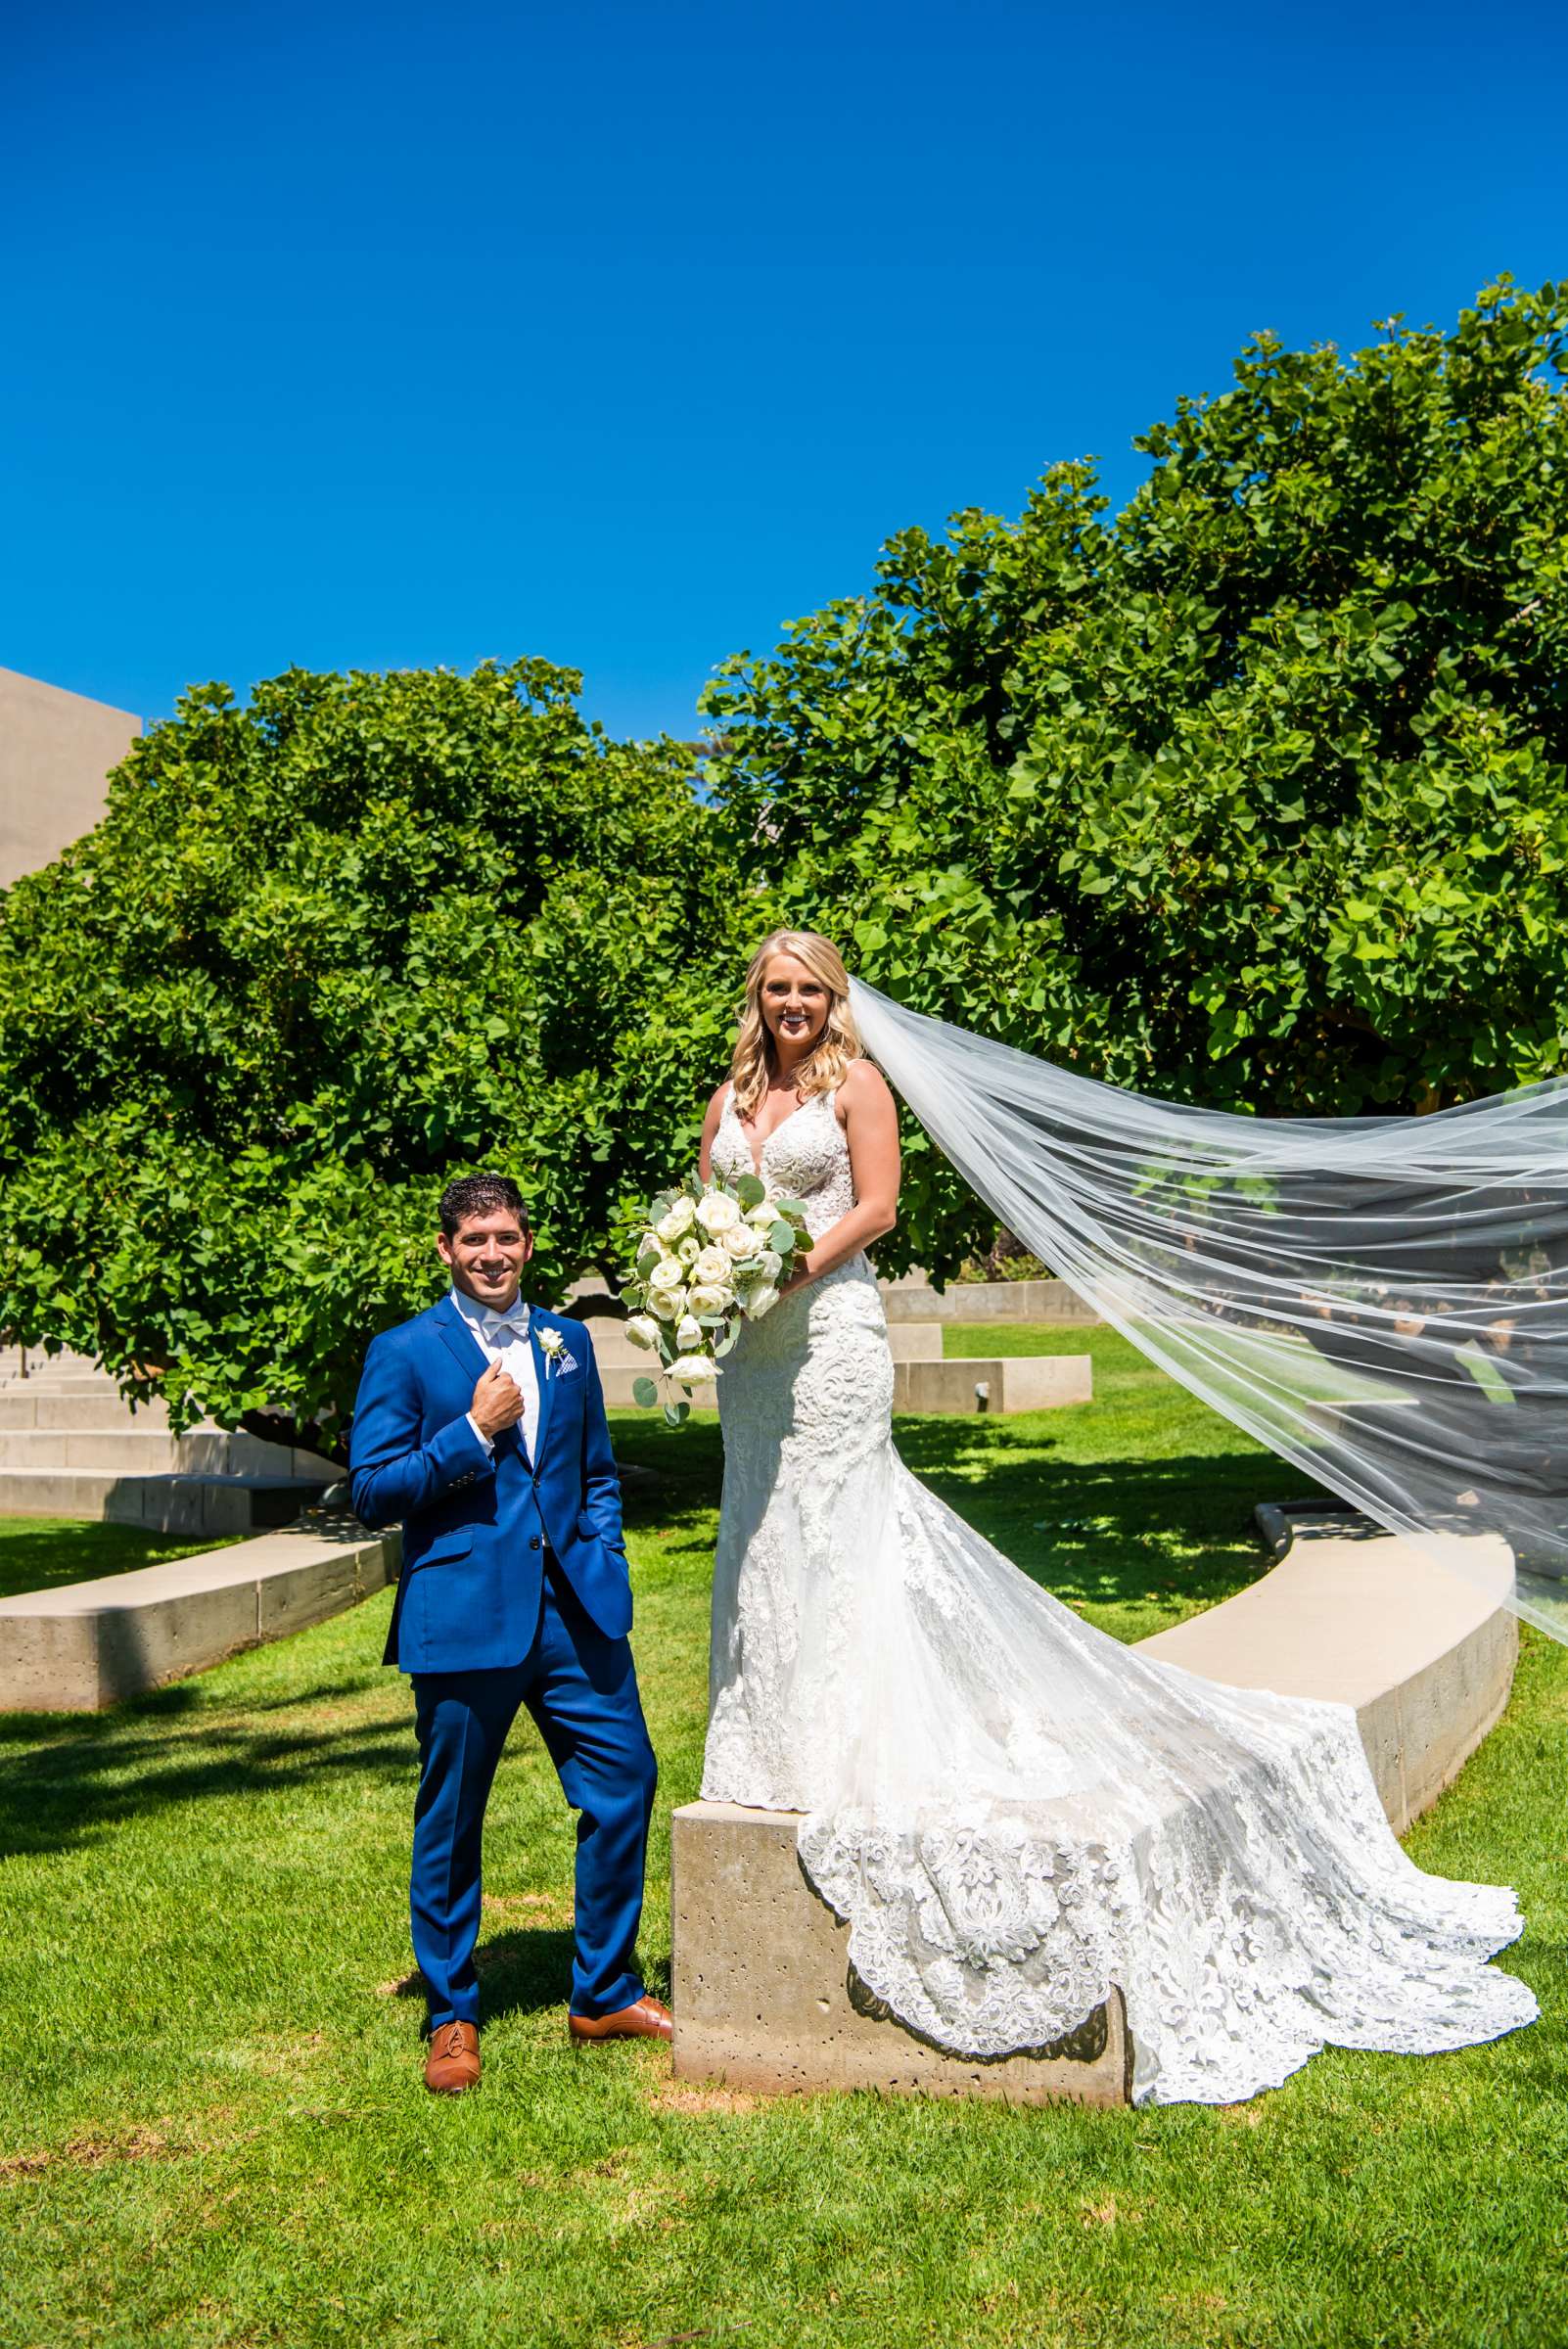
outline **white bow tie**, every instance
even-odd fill
[[[482,1326],[486,1341],[492,1344],[498,1343],[503,1337],[525,1338],[528,1333],[528,1320],[487,1315]]]

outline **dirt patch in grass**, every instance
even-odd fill
[[[769,2100],[758,2095],[724,2089],[720,2086],[692,2086],[666,2078],[649,2093],[648,2101],[653,2110],[685,2115],[751,2112]]]
[[[187,2148],[169,2144],[162,2131],[140,2126],[117,2138],[93,2134],[72,2138],[62,2147],[0,2157],[0,2183],[8,2183],[65,2168],[96,2168],[109,2163],[154,2159],[175,2159]]]
[[[322,2053],[326,2046],[326,2033],[319,2028],[307,2033],[262,2035],[247,2043],[227,2058],[236,2068],[268,2077],[283,2077],[302,2069]]]
[[[1111,2228],[1139,2224],[1144,2214],[1139,2208],[1120,2206],[1114,2195],[1108,2195],[1097,2201],[1081,2205],[1078,2215],[1081,2225],[1085,2228]]]
[[[570,1926],[573,1920],[571,1906],[561,1896],[539,1892],[525,1892],[511,1895],[483,1895],[483,1911],[485,1916],[504,1921],[564,1927]],[[484,1949],[478,1953],[478,1962],[484,1964]]]

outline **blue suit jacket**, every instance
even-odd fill
[[[466,1417],[487,1359],[449,1295],[433,1309],[373,1340],[362,1372],[350,1436],[350,1482],[354,1510],[368,1526],[403,1525],[403,1563],[384,1660],[407,1672],[446,1672],[518,1666],[530,1652],[538,1626],[544,1543],[548,1543],[588,1615],[606,1635],[618,1639],[629,1630],[632,1608],[617,1477],[600,1380],[587,1330],[581,1323],[530,1308],[530,1336],[540,1387],[535,1459],[530,1460],[519,1426],[502,1431],[490,1455]],[[559,1330],[572,1363],[548,1361],[538,1344],[540,1329]]]

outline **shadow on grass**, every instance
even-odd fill
[[[183,1541],[134,1526],[82,1520],[45,1521],[0,1519],[0,1597],[11,1597],[137,1570],[150,1565],[227,1545],[208,1537]]]
[[[480,2025],[482,2029],[515,2013],[530,2014],[565,2006],[569,2002],[576,1938],[570,1928],[539,1926],[507,1929],[481,1941],[474,1954],[480,1992]],[[395,1985],[394,1998],[419,2004],[421,2032],[425,2029],[426,1983],[416,1968]],[[642,1968],[646,1987],[656,1997],[669,2001],[670,1972],[667,1963]]]
[[[1268,1563],[1251,1514],[1260,1500],[1278,1497],[1282,1479],[1296,1487],[1303,1480],[1265,1454],[1248,1453],[1188,1454],[1173,1458],[1087,1460],[1063,1456],[1038,1438],[1014,1448],[965,1422],[899,1421],[898,1442],[906,1465],[965,1520],[1037,1582],[1058,1593],[1101,1604],[1127,1604],[1177,1594],[1190,1603],[1214,1604],[1256,1580]]]
[[[1136,1601],[1169,1587],[1165,1571],[1173,1556],[1208,1546],[1242,1555],[1215,1559],[1212,1590],[1196,1559],[1197,1579],[1182,1584],[1192,1594],[1218,1597],[1255,1578],[1265,1565],[1251,1511],[1264,1498],[1308,1498],[1310,1480],[1260,1451],[1195,1452],[1168,1458],[1078,1457],[1044,1415],[1003,1419],[975,1416],[900,1416],[895,1423],[896,1446],[907,1467],[1034,1579],[1055,1589],[1062,1559],[1093,1547],[1095,1596]],[[618,1452],[654,1472],[653,1481],[625,1497],[628,1531],[696,1532],[720,1499],[723,1455],[716,1424],[704,1418],[674,1435],[650,1420],[618,1413],[614,1430]]]
[[[330,1728],[248,1727],[243,1718],[229,1715],[207,1731],[187,1730],[175,1746],[159,1747],[155,1726],[158,1715],[186,1709],[146,1699],[131,1710],[63,1732],[60,1716],[11,1716],[4,1721],[5,1760],[0,1772],[0,1858],[66,1851],[95,1839],[122,1821],[190,1803],[321,1783],[323,1776],[373,1773],[399,1784],[409,1780],[411,1740],[402,1725],[372,1719]]]
[[[515,2012],[531,2013],[562,2004],[568,1996],[575,1944],[570,1928],[540,1926],[506,1930],[482,1941],[474,1953],[480,1990],[480,2023],[482,2028]],[[423,2010],[427,1998],[426,1980],[416,1968],[397,1983],[393,1995],[399,2000],[414,2003]]]

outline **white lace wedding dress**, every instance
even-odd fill
[[[863,1255],[747,1324],[718,1384],[726,1468],[715,1581],[706,1799],[802,1813],[798,1848],[809,1880],[851,1927],[850,1962],[865,1986],[917,2033],[965,2055],[993,2056],[1041,2047],[1072,2031],[1119,1985],[1127,2003],[1138,2101],[1234,2101],[1280,2082],[1324,2045],[1428,2053],[1488,2040],[1537,2013],[1531,1990],[1485,1962],[1522,1929],[1510,1891],[1428,1877],[1407,1859],[1386,1822],[1350,1708],[1232,1689],[1154,1662],[1088,1627],[1000,1555],[904,1469],[891,1440],[892,1368],[880,1293]],[[816,1237],[853,1206],[849,1146],[830,1095],[816,1095],[765,1137],[761,1170],[774,1191],[804,1200]],[[755,1164],[730,1093],[712,1150],[715,1171],[735,1178]]]

